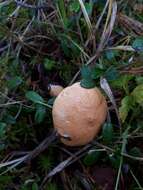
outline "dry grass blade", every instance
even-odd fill
[[[109,22],[112,12],[112,8],[113,0],[109,0],[109,7],[107,16],[105,25],[104,26],[103,34],[106,30],[108,25],[108,23]]]
[[[27,162],[32,160],[33,159],[46,149],[47,149],[47,148],[52,142],[56,140],[58,136],[56,131],[52,131],[54,132],[49,136],[44,139],[36,148],[27,155],[27,157],[24,162]]]
[[[115,21],[117,13],[117,4],[115,0],[112,5],[112,12],[110,21],[109,26],[108,26],[106,31],[102,33],[102,35],[99,46],[97,50],[95,55],[90,58],[86,64],[86,65],[90,65],[95,63],[95,62],[100,56],[100,55],[108,41],[114,26]],[[75,75],[69,84],[69,85],[73,84],[76,79],[79,75],[80,73],[80,69]]]
[[[101,52],[102,52],[109,39],[115,23],[117,12],[117,4],[115,0],[112,4],[112,12],[110,22],[106,30],[104,31],[103,31],[100,42],[99,46],[97,50],[97,54],[96,52],[97,57],[99,57]]]
[[[97,146],[99,148],[103,148],[101,149],[105,150],[110,153],[110,152],[113,153],[115,152],[115,150],[107,146],[96,141],[93,141],[92,144]],[[121,153],[122,156],[132,159],[132,160],[143,161],[143,157],[136,157],[123,152],[124,153]]]
[[[97,30],[98,29],[102,19],[105,13],[108,6],[110,0],[107,0],[107,1],[101,14],[96,24],[95,29]]]
[[[91,23],[87,12],[83,2],[82,0],[78,0],[80,4],[84,17],[88,27],[90,34],[92,34],[92,24]]]
[[[130,168],[130,172],[134,180],[138,186],[139,189],[142,190],[143,190],[143,188],[139,181],[136,177],[131,169]]]
[[[120,46],[105,48],[108,50],[117,50],[128,51],[135,52],[135,49],[131,47],[133,46],[125,46],[121,45]]]
[[[106,30],[104,31],[103,31],[100,42],[99,46],[96,53],[96,60],[100,55],[100,54],[103,50],[105,46],[108,42],[109,39],[115,23],[117,12],[117,5],[116,0],[114,3],[113,1],[112,8],[112,12],[110,22]]]
[[[0,169],[4,167],[11,167],[5,171],[3,172],[6,172],[10,170],[10,169],[15,167],[21,164],[22,163],[28,162],[35,158],[37,156],[46,149],[47,149],[47,148],[51,143],[57,139],[57,134],[54,130],[53,133],[49,136],[44,139],[35,149],[29,152],[25,155],[19,158],[9,161],[5,162],[0,164]]]
[[[16,167],[22,163],[24,162],[27,157],[27,155],[21,157],[20,158],[5,162],[0,164],[0,169],[6,167],[7,167],[9,168],[5,170],[1,173],[0,174],[1,175],[5,174],[7,172]]]
[[[114,96],[108,83],[106,79],[105,78],[101,78],[100,81],[100,85],[101,87],[107,95],[113,105],[118,119],[119,127],[121,127],[121,125],[119,115],[118,110]]]
[[[140,76],[143,72],[143,66],[138,66],[140,67],[129,67],[125,68],[119,72],[123,74],[124,73],[128,73],[136,75],[139,74]]]
[[[124,131],[123,136],[123,140],[121,150],[121,154],[123,154],[126,150],[126,146],[128,142],[127,139],[128,133],[130,129],[130,126]],[[121,155],[120,160],[118,171],[116,182],[115,186],[115,190],[118,190],[119,185],[120,181],[121,173],[123,162],[123,155],[122,157]]]
[[[125,15],[121,13],[119,13],[118,16],[118,20],[121,25],[123,25],[126,30],[130,30],[135,33],[142,36],[143,34],[143,24],[140,22]]]
[[[10,4],[10,3],[14,1],[12,0],[8,0],[0,3],[0,7],[6,6]]]
[[[64,169],[68,166],[76,161],[86,154],[87,150],[89,150],[89,148],[90,148],[94,145],[89,144],[87,145],[75,153],[74,155],[70,156],[70,157],[59,164],[50,172],[49,173],[45,178],[42,184],[42,185],[46,182],[48,178],[52,177],[63,170]]]
[[[79,50],[87,60],[88,59],[90,58],[88,54],[86,53],[82,47],[73,40],[72,39],[72,38],[66,35],[61,35],[64,37],[68,39],[73,45],[79,49]]]
[[[104,31],[103,31],[100,42],[99,46],[95,55],[95,56],[92,57],[87,64],[87,65],[95,63],[95,61],[99,58],[101,53],[103,50],[105,46],[108,42],[109,39],[115,23],[117,12],[117,4],[115,0],[112,4],[112,12],[110,22],[106,30]]]
[[[24,158],[26,158],[26,156],[22,156],[24,157],[16,159],[9,161],[5,162],[0,164],[0,168],[1,168],[12,165],[13,164],[17,163],[21,161],[23,161]]]
[[[21,6],[17,6],[17,8],[10,15],[8,19],[12,18],[12,17],[15,17],[16,18],[18,16],[19,10],[20,10]],[[27,0],[23,1],[23,3],[26,3],[27,2]],[[22,1],[21,1],[22,2]]]

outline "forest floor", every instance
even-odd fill
[[[143,190],[143,73],[143,0],[27,0],[1,0],[0,3],[0,190]],[[107,100],[109,113],[106,121],[103,126],[97,138],[87,145],[78,147],[69,147],[62,144],[56,135],[53,129],[52,113],[51,110],[54,100],[49,93],[50,84],[62,85],[64,87],[72,84],[82,79],[81,72],[83,67],[89,87],[91,80],[88,71],[92,71],[92,79],[96,82],[96,86],[101,89]]]

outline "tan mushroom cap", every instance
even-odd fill
[[[50,87],[50,92],[49,92],[51,96],[58,96],[59,94],[63,89],[63,87],[59,85],[57,85],[51,84]]]
[[[53,120],[54,126],[57,130],[58,133],[62,136],[68,136],[72,139],[71,140],[63,138],[61,138],[61,141],[65,144],[71,146],[77,146],[84,145],[92,141],[99,131],[106,118],[107,112],[107,104],[105,99],[98,88],[86,89],[80,86],[80,83],[78,82],[69,87],[67,87],[59,94],[54,103],[53,108],[52,115],[53,113]]]

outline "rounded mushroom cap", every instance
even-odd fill
[[[49,92],[51,96],[58,96],[60,92],[64,89],[62,86],[58,85],[51,84],[50,87],[50,92]]]
[[[80,82],[76,83],[71,86],[67,87],[59,94],[54,103],[52,112],[53,116],[53,120],[54,126],[57,130],[57,131],[62,137],[61,136],[61,141],[65,144],[71,146],[78,146],[86,144],[93,140],[94,138],[98,133],[100,129],[106,118],[107,112],[107,104],[105,99],[98,88],[86,89],[80,86]],[[70,138],[70,140],[68,139],[62,138],[65,136]]]

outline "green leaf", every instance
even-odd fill
[[[5,136],[7,126],[6,123],[2,122],[0,122],[0,139],[3,139]]]
[[[78,46],[79,42],[78,39],[74,38],[72,38],[72,39],[65,35],[59,35],[59,39],[61,44],[61,47],[65,55],[66,56],[70,58],[73,57],[71,58],[76,58],[76,59],[80,56],[81,52],[79,45]]]
[[[37,123],[41,123],[44,119],[46,115],[46,110],[45,106],[37,104],[36,107],[35,120]]]
[[[107,59],[110,60],[114,59],[118,54],[118,51],[112,50],[107,50],[105,53]]]
[[[133,99],[132,96],[126,96],[122,99],[121,103],[121,107],[119,109],[119,114],[122,122],[124,123],[128,115],[128,113],[132,107],[134,102],[133,103]]]
[[[73,12],[77,13],[80,9],[80,5],[78,1],[76,0],[72,2],[71,1],[69,8],[71,12]]]
[[[87,66],[83,66],[83,68],[81,70],[82,79],[80,85],[85,88],[92,88],[96,86],[94,79],[92,77],[92,70]]]
[[[105,71],[105,69],[97,67],[95,67],[92,72],[92,79],[97,79],[101,77],[101,75],[102,77]]]
[[[102,134],[103,138],[103,140],[104,142],[109,143],[112,141],[113,135],[113,127],[111,123],[105,123],[103,126]]]
[[[109,155],[109,159],[112,165],[115,169],[118,169],[119,168],[121,156],[115,153],[116,154],[111,154]]]
[[[0,24],[0,38],[6,37],[8,34],[9,29],[8,28],[6,25],[7,24]],[[0,9],[0,11],[1,11],[1,10]]]
[[[57,0],[58,5],[57,3],[58,6],[59,12],[60,10],[60,15],[64,25],[64,27],[66,27],[68,20],[66,10],[65,4],[64,0]]]
[[[52,60],[46,58],[44,61],[44,65],[45,69],[49,71],[53,69],[56,64],[56,62]]]
[[[134,98],[135,102],[139,103],[139,104],[143,103],[143,84],[138,85],[135,89],[134,89],[132,93],[131,93]]]
[[[68,40],[62,37],[60,39],[61,43],[61,47],[64,53],[67,57],[70,57],[71,53],[68,42],[66,41]]]
[[[136,76],[135,81],[136,79],[136,82],[138,85],[143,84],[143,76]]]
[[[88,15],[91,15],[92,14],[93,4],[92,2],[88,3],[85,3],[85,7]]]
[[[28,91],[27,93],[26,91],[26,97],[27,99],[32,101],[33,103],[37,103],[44,102],[44,99],[36,92],[32,91]]]
[[[104,53],[106,54],[106,58],[109,60],[113,59],[114,57],[114,52],[112,50],[108,50]]]
[[[132,75],[121,75],[115,80],[110,81],[110,82],[114,88],[124,89],[127,95],[128,93],[129,95],[129,82],[135,77]]]
[[[117,79],[119,77],[119,73],[115,67],[109,67],[111,68],[107,69],[106,73],[105,71],[105,76],[108,81],[111,81]]]
[[[38,190],[39,189],[37,183],[33,183],[32,186],[32,190]]]
[[[38,161],[39,165],[39,169],[40,167],[41,171],[46,172],[49,170],[51,170],[53,164],[52,160],[50,156],[42,155],[41,155],[39,159],[39,163]]]
[[[82,77],[83,78],[88,80],[90,78],[91,80],[91,73],[92,75],[91,69],[87,66],[84,65],[81,69],[81,73]]]
[[[86,166],[90,166],[95,164],[98,160],[101,154],[101,152],[97,151],[93,151],[95,152],[91,152],[89,153],[85,156],[83,161]]]
[[[0,185],[3,184],[4,185],[5,184],[6,185],[12,182],[12,179],[13,177],[9,175],[1,175],[0,178]]]
[[[22,82],[23,81],[21,77],[17,76],[14,77],[8,81],[8,87],[9,89],[13,89],[19,86]]]
[[[46,186],[45,190],[58,190],[59,189],[55,183],[51,183],[49,182]]]
[[[135,39],[132,45],[133,48],[138,51],[143,51],[143,37],[139,37]]]
[[[81,86],[88,89],[96,87],[95,86],[95,82],[94,81],[89,79],[89,80],[82,79],[80,83]]]

